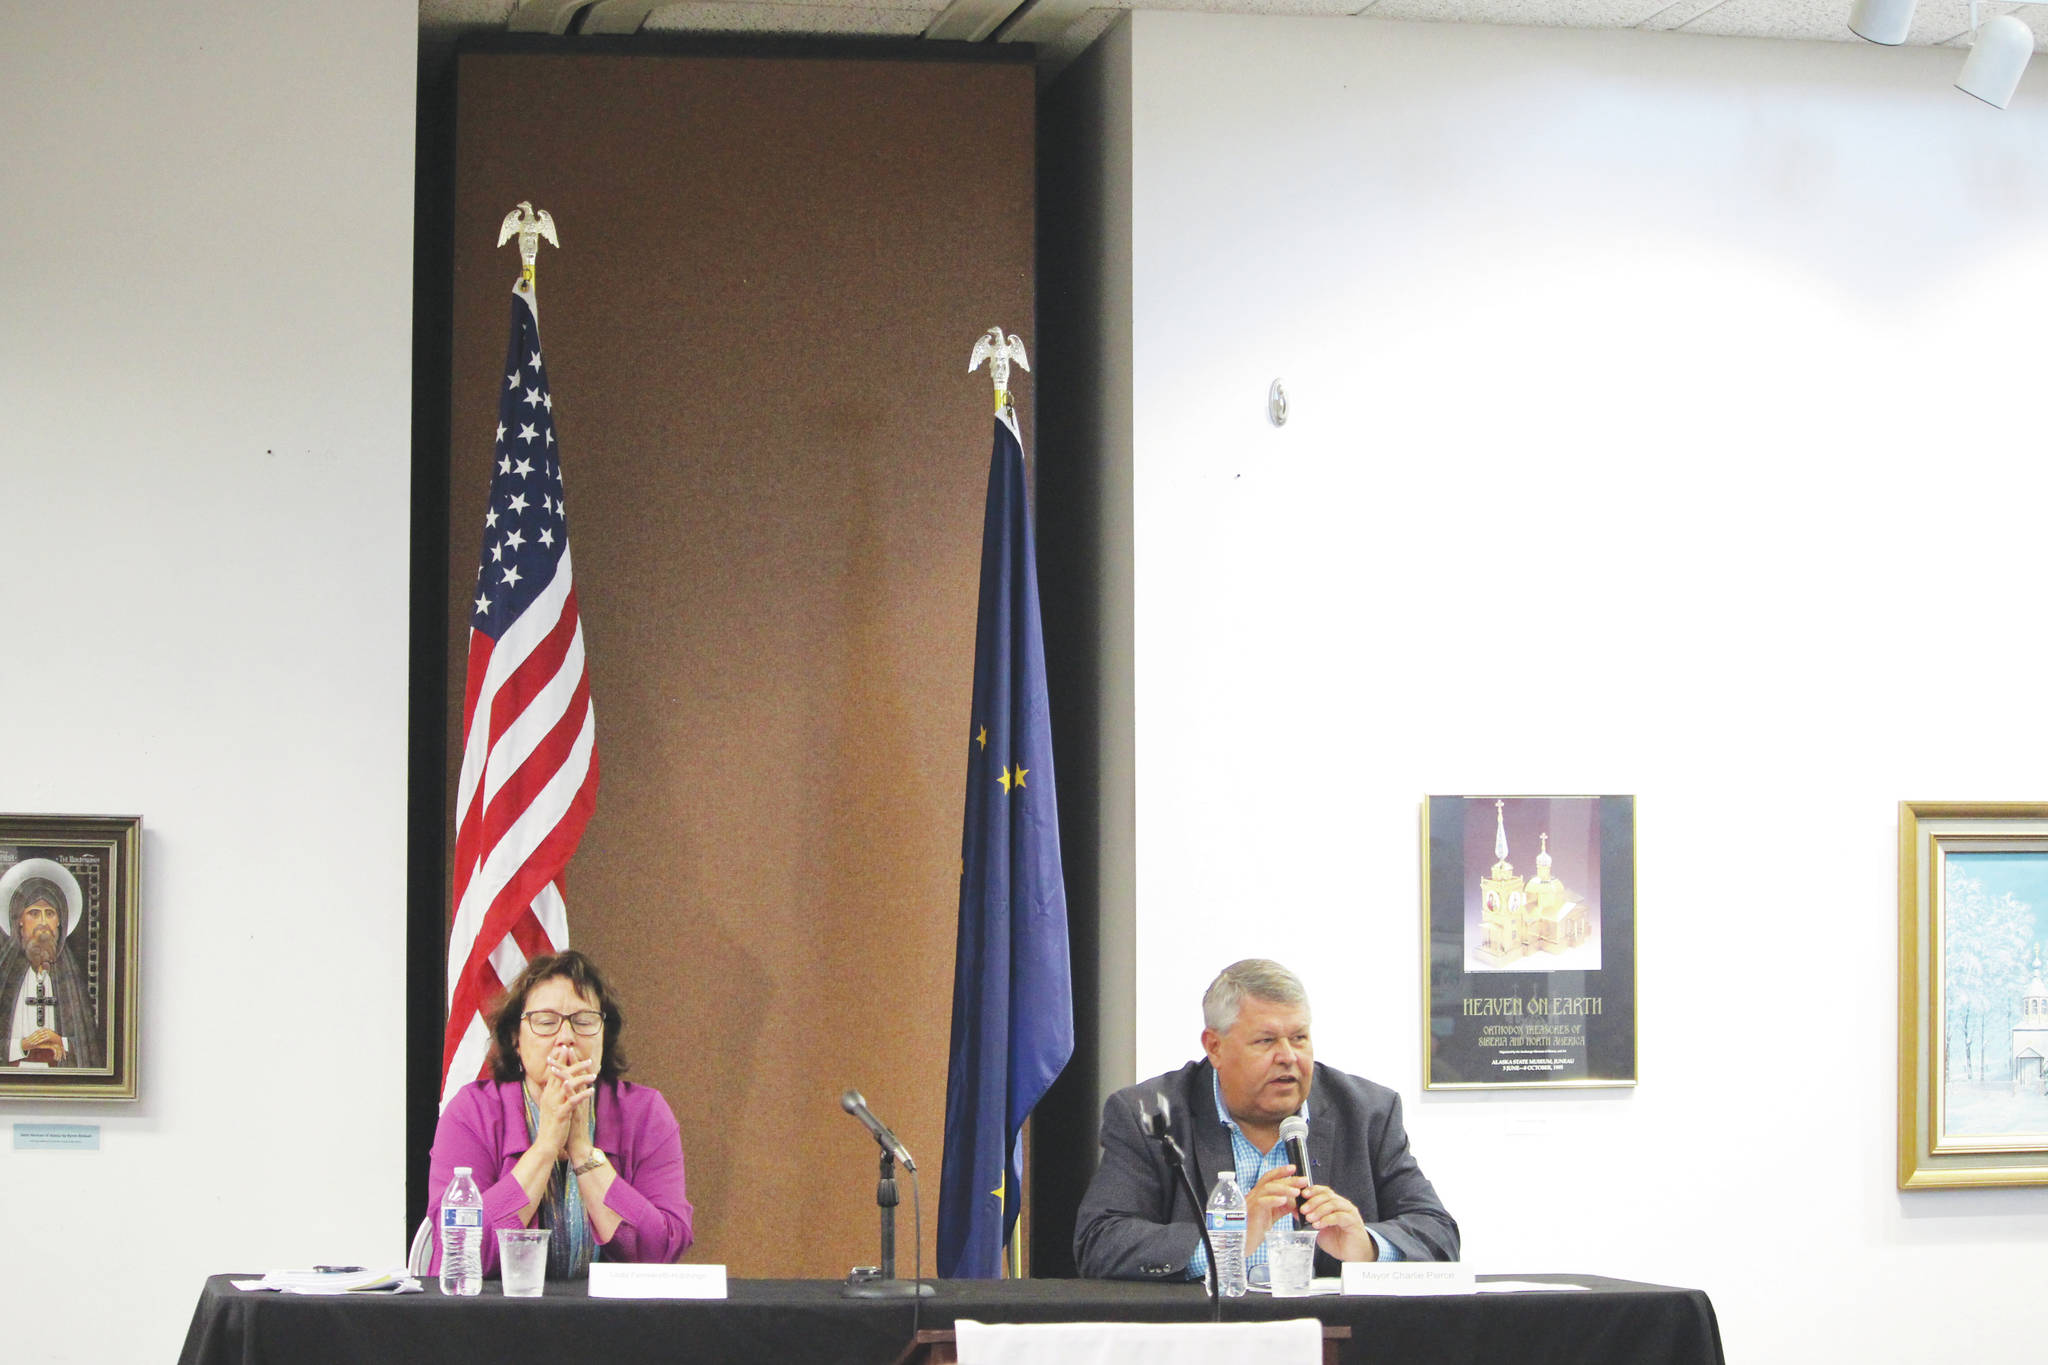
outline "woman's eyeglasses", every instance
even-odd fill
[[[550,1037],[558,1033],[565,1019],[577,1035],[588,1037],[599,1033],[603,1025],[603,1014],[598,1011],[582,1011],[567,1015],[552,1010],[537,1010],[524,1013],[521,1018],[537,1036]]]

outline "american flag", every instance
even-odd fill
[[[445,1034],[442,1104],[484,1071],[490,1042],[483,1014],[530,957],[569,946],[562,873],[589,820],[598,781],[594,722],[573,576],[552,405],[531,286],[515,285],[498,415],[493,473],[471,613],[464,714],[464,755],[457,787],[453,887],[455,910],[448,956],[449,1015]]]

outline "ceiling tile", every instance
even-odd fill
[[[1848,0],[1722,0],[1717,4],[1709,5],[1679,27],[1683,32],[1727,36],[1771,37],[1851,41],[1858,41],[1847,27],[1850,5]],[[1919,5],[1915,23],[1925,21],[1928,11],[1937,5],[1930,3]]]
[[[1715,6],[1721,4],[1724,0],[1672,0],[1657,12],[1641,22],[1636,27],[1652,31],[1664,31],[1678,28]]]
[[[1674,27],[1684,32],[1731,36],[1860,41],[1848,28],[1849,0],[1719,0]],[[1969,40],[1969,8],[1967,0],[1918,0],[1907,41],[1909,45],[1967,44]],[[2014,11],[2035,30],[2038,49],[2044,27],[2036,6],[1992,3],[1980,7],[1980,17],[1986,19]]]
[[[421,29],[476,28],[504,29],[517,4],[517,0],[419,0],[419,18]]]
[[[1990,3],[1981,5],[1979,11],[1980,22],[2002,14],[2011,14],[2028,24],[2035,34],[2035,48],[2039,52],[2048,41],[2048,10],[2039,5]],[[1948,40],[1951,44],[1967,47],[1971,41],[1967,25],[1967,5],[1963,6],[1965,23],[1954,38]]]
[[[1136,9],[1153,9],[1218,13],[1334,17],[1347,17],[1357,13],[1363,0],[1144,0],[1128,7]]]
[[[1039,0],[1023,9],[1001,33],[1007,39],[1037,42],[1056,66],[1096,38],[1126,8],[1153,8],[1228,13],[1303,15],[1365,14],[1375,18],[1599,29],[1636,28],[1729,36],[1855,42],[1846,25],[1852,0],[1106,0]],[[691,0],[654,9],[645,28],[658,31],[910,36],[924,32],[950,0],[808,0],[804,3],[749,3],[745,0]],[[421,31],[503,30],[521,0],[418,0]],[[1969,40],[1968,0],[1918,0],[1908,44],[1966,46]],[[1983,18],[2014,12],[2035,30],[2037,49],[2048,35],[2048,8],[1991,0],[1982,7]]]
[[[1373,18],[1504,24],[1553,27],[1599,28],[1632,28],[1665,7],[1669,0],[1379,0],[1360,11]]]
[[[645,31],[717,33],[765,33],[912,36],[920,34],[943,4],[933,3],[923,8],[869,9],[830,4],[688,3],[661,7],[649,16]]]

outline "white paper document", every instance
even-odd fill
[[[306,1294],[389,1293],[423,1293],[420,1283],[403,1269],[357,1270],[337,1272],[306,1269],[268,1271],[261,1279],[231,1281],[236,1288],[245,1291],[273,1291]]]
[[[589,1291],[590,1297],[623,1298],[723,1299],[728,1298],[726,1266],[722,1265],[643,1264],[595,1262],[590,1265]]]
[[[1585,1292],[1590,1288],[1582,1284],[1570,1283],[1499,1280],[1476,1285],[1476,1292]]]

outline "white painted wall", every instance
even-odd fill
[[[403,1252],[404,854],[412,199],[416,8],[405,0],[355,4],[52,4],[0,0],[0,190],[9,223],[0,265],[0,487],[5,493],[9,664],[0,670],[0,809],[143,815],[140,1101],[130,1104],[0,1103],[0,1274],[11,1358],[56,1363],[173,1359],[206,1273],[321,1260],[381,1261]],[[98,1122],[99,1153],[15,1152],[12,1123]]]
[[[2041,798],[2048,788],[2037,609],[2043,459],[2035,391],[2048,273],[2048,89],[2030,81],[2003,114],[1951,90],[1959,53],[1683,36],[1141,13],[1131,29],[1136,761],[1135,1052],[1126,1081],[1193,1055],[1199,990],[1222,962],[1267,953],[1299,967],[1315,998],[1320,1057],[1400,1088],[1415,1143],[1482,1269],[1585,1270],[1707,1288],[1734,1361],[1879,1360],[2039,1358],[2038,1281],[2048,1190],[1901,1195],[1895,1188],[1895,809],[1899,799]],[[1639,798],[1640,1087],[1632,1092],[1457,1096],[1420,1093],[1419,802],[1426,792],[1634,792]],[[1294,401],[1284,430],[1265,423],[1265,392],[1277,375]]]

